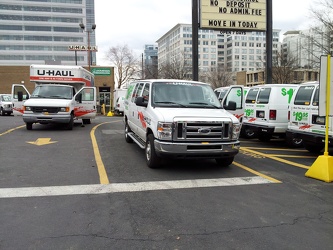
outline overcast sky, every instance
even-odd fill
[[[104,60],[106,51],[111,47],[127,44],[136,54],[142,54],[145,44],[154,44],[158,39],[172,28],[179,23],[183,23],[192,24],[192,0],[102,0],[95,0],[96,30],[96,40],[98,48],[97,57],[97,64],[104,66],[110,63]],[[308,28],[310,3],[314,3],[313,0],[273,0],[273,29],[282,29],[281,36],[285,31],[299,29],[303,29]]]

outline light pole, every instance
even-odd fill
[[[87,50],[88,56],[88,68],[90,73],[91,69],[90,66],[91,64],[91,54],[90,37],[90,32],[93,32],[96,28],[96,24],[92,24],[91,29],[92,30],[85,30],[85,25],[82,23],[79,24],[79,25],[82,30],[86,32],[87,32],[88,38],[88,46]]]

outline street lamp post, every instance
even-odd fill
[[[85,30],[85,25],[82,23],[79,24],[79,25],[82,30],[86,32],[87,32],[88,38],[88,46],[87,50],[88,56],[88,68],[90,72],[91,70],[91,66],[90,68],[91,62],[91,54],[90,37],[90,32],[93,32],[96,28],[96,24],[92,24],[91,29],[92,30]]]

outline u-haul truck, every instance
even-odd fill
[[[96,89],[94,86],[94,75],[80,66],[44,65],[30,65],[30,81],[35,83],[35,89],[31,95],[24,85],[16,84],[12,84],[12,91],[13,111],[14,115],[22,115],[26,126],[27,130],[31,130],[34,123],[46,124],[51,123],[61,123],[66,125],[67,129],[72,130],[75,119],[82,119],[82,124],[91,124],[91,119],[95,118],[97,112],[96,101]]]
[[[287,138],[298,138],[302,139],[304,147],[309,151],[315,153],[319,153],[324,147],[326,126],[325,128],[325,116],[319,116],[318,108],[319,102],[319,82],[307,82],[300,85],[296,93],[291,101],[290,110],[290,117],[288,125],[287,134]],[[330,146],[333,145],[333,130],[332,128],[333,120],[332,116],[329,116],[329,138],[328,142]]]

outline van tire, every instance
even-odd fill
[[[26,124],[26,129],[28,130],[32,130],[32,124],[34,123],[28,122]]]
[[[246,128],[244,129],[242,129],[241,133],[242,137],[248,139],[252,139],[256,137],[257,136],[255,132],[253,130]]]
[[[289,147],[296,148],[303,147],[303,140],[299,138],[291,137],[286,137],[286,142]]]
[[[132,132],[127,122],[125,124],[125,134],[124,132],[125,136],[125,141],[128,143],[132,143],[133,141],[134,140],[130,137],[129,136],[128,134],[131,132]]]
[[[234,162],[234,157],[230,157],[226,158],[216,158],[215,160],[217,164],[221,167],[227,167],[232,164],[233,160]]]
[[[5,113],[2,107],[1,108],[1,116],[5,116]]]
[[[153,134],[149,134],[146,141],[145,151],[146,159],[147,166],[150,168],[156,168],[160,167],[160,159],[156,154],[154,144],[154,136]]]

